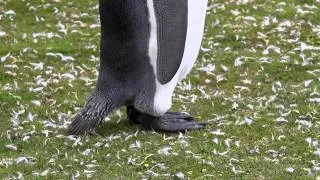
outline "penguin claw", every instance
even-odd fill
[[[184,132],[190,130],[197,130],[203,128],[207,125],[209,124],[209,122],[203,121],[199,122],[195,121],[193,117],[183,113],[175,112],[169,112],[159,117],[155,117],[147,114],[143,114],[139,117],[139,121],[143,126],[144,127],[148,129],[152,129],[157,131],[172,132]]]
[[[86,135],[93,136],[98,136],[99,134],[94,130],[96,129],[92,129],[88,131],[87,130]]]
[[[95,129],[97,122],[98,121],[94,121],[89,119],[84,118],[80,115],[78,114],[73,121],[69,126],[67,130],[67,134],[72,135],[78,135],[82,134],[89,135],[97,135],[96,131],[95,133]]]

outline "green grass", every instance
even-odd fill
[[[89,28],[93,24],[98,24],[98,16],[97,1],[90,0],[70,1],[63,0],[57,1],[32,0],[28,1],[6,0],[0,2],[0,32],[5,32],[5,36],[0,36],[0,122],[0,179],[20,178],[31,179],[69,179],[73,177],[84,179],[90,177],[94,179],[173,179],[182,174],[187,179],[228,179],[233,178],[256,179],[313,179],[319,175],[319,155],[320,102],[311,103],[310,98],[320,98],[320,3],[308,0],[302,1],[254,1],[247,3],[240,1],[210,0],[205,33],[200,54],[196,65],[190,75],[175,90],[173,109],[187,111],[199,119],[208,120],[212,124],[201,130],[179,134],[166,134],[140,130],[138,126],[130,124],[123,109],[112,113],[98,129],[101,136],[72,138],[65,135],[65,129],[74,115],[79,111],[94,88],[97,70],[99,53],[99,28]],[[75,60],[64,62],[58,57],[50,56],[46,53],[61,53],[66,56],[71,56]],[[300,50],[303,43],[316,48]],[[66,33],[62,32],[59,24],[63,24]],[[16,15],[10,15],[10,10],[14,11]],[[44,35],[36,37],[38,32]]]

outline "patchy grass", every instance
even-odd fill
[[[82,107],[95,86],[99,53],[99,29],[97,1],[89,0],[72,1],[60,0],[45,1],[41,0],[20,1],[16,0],[0,0],[0,107],[1,111],[0,132],[0,179],[30,179],[41,177],[51,179],[87,178],[100,179],[140,179],[158,177],[199,179],[206,178],[248,178],[252,179],[313,178],[319,175],[320,167],[319,121],[320,117],[320,1],[278,1],[232,1],[218,0],[210,1],[204,40],[197,64],[190,75],[180,84],[175,92],[173,109],[187,111],[199,118],[210,121],[211,125],[202,130],[183,134],[163,134],[141,131],[138,127],[127,122],[125,112],[121,109],[109,116],[99,129],[101,137],[74,137],[65,135],[65,129],[76,112]]]

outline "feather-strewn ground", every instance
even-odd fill
[[[163,134],[142,131],[136,126],[128,123],[124,110],[114,112],[99,129],[101,137],[74,137],[65,135],[65,129],[75,113],[79,111],[94,88],[99,60],[99,39],[98,2],[94,0],[69,1],[65,0],[0,0],[0,179],[26,179],[39,178],[62,179],[78,178],[111,179],[117,178],[130,179],[146,179],[155,177],[200,179],[205,178],[226,178],[238,177],[258,179],[271,178],[314,178],[320,174],[320,6],[320,0],[257,1],[251,0],[214,0],[209,3],[205,35],[197,64],[190,75],[178,87],[175,92],[173,109],[189,112],[198,118],[210,121],[211,125],[202,130],[183,134]]]

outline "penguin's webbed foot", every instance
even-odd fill
[[[72,135],[77,135],[81,134],[90,135],[97,135],[97,133],[95,131],[96,126],[101,122],[101,119],[97,120],[91,120],[83,117],[79,114],[78,114],[69,126],[67,130],[67,134]]]
[[[163,115],[159,117],[157,117],[147,114],[143,113],[140,115],[138,120],[143,127],[148,129],[152,129],[158,131],[173,132],[177,132],[181,131],[183,132],[189,130],[196,130],[204,127],[208,124],[210,123],[206,122],[197,122],[193,117],[183,113],[177,112],[168,112]]]
[[[133,107],[135,106],[127,106],[127,110],[126,108],[128,119],[129,121],[134,123],[135,124],[140,124],[139,119],[139,118],[141,114],[142,113],[138,111]]]
[[[67,130],[67,134],[72,135],[86,134],[87,135],[96,135],[95,130],[97,127],[108,114],[110,112],[120,104],[112,103],[113,102],[118,102],[120,103],[122,101],[118,101],[114,100],[115,96],[109,97],[105,95],[112,95],[112,93],[105,93],[98,91],[96,91],[89,97],[87,102],[83,110],[78,114],[76,116],[72,122],[69,126]]]

